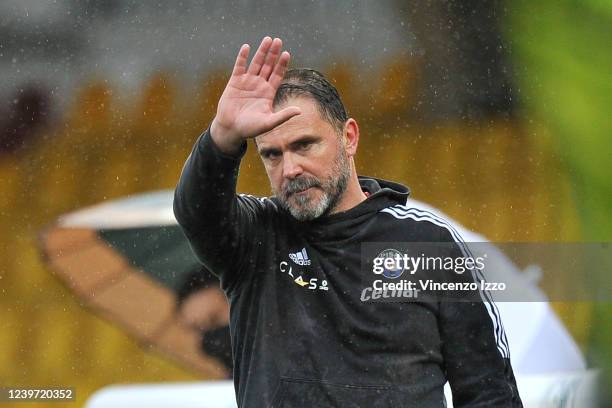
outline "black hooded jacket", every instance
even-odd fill
[[[508,347],[496,309],[486,302],[364,302],[361,298],[364,286],[372,276],[363,276],[361,265],[361,244],[368,242],[459,242],[460,238],[446,222],[426,211],[405,207],[409,189],[393,182],[361,177],[359,181],[368,198],[352,209],[307,222],[298,222],[273,199],[235,194],[239,165],[245,146],[239,158],[225,155],[218,149],[207,131],[198,140],[184,167],[175,192],[174,212],[195,253],[203,264],[218,275],[231,307],[230,323],[234,364],[234,382],[239,407],[445,407],[443,388],[446,381],[451,385],[454,407],[522,407],[510,363]]]

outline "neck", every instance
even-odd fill
[[[349,181],[348,185],[341,198],[337,205],[331,210],[329,214],[340,213],[351,209],[355,207],[365,200],[367,197],[361,189],[358,179],[357,174],[353,166],[353,167]]]

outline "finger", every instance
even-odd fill
[[[250,46],[247,44],[243,44],[240,49],[238,53],[234,67],[231,75],[243,75],[246,71],[247,62],[250,49]]]
[[[270,36],[266,36],[262,41],[251,62],[248,68],[247,73],[255,75],[258,75],[262,66],[264,63],[266,55],[273,41]]]
[[[285,51],[280,55],[277,63],[274,67],[272,74],[270,75],[269,82],[272,87],[276,90],[280,85],[283,79],[289,63],[290,57],[289,52]]]
[[[282,40],[278,38],[275,38],[272,43],[268,52],[264,63],[259,74],[262,77],[267,80],[268,80],[271,73],[278,58],[282,48]]]
[[[293,117],[297,115],[301,114],[301,109],[296,106],[290,106],[270,115],[270,118],[267,124],[269,129],[271,129],[287,121]]]

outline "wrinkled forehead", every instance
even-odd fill
[[[321,115],[316,101],[308,97],[302,96],[297,97],[291,97],[274,107],[274,112],[277,112],[289,106],[298,106],[301,110],[301,114],[293,117],[287,121],[267,132],[257,136],[255,139],[256,144],[263,144],[274,143],[288,139],[291,139],[306,135],[324,135],[334,131],[333,127]]]

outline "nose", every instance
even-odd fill
[[[284,178],[290,179],[294,179],[299,176],[303,173],[302,167],[299,162],[299,159],[295,157],[292,153],[288,152],[283,155],[283,174]]]

